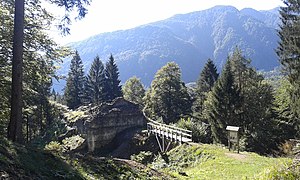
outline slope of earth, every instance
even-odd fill
[[[69,179],[83,179],[79,172],[74,169],[68,164],[58,157],[49,152],[47,152],[15,144],[10,142],[5,139],[0,139],[0,179],[62,179],[60,178]]]
[[[79,179],[109,179],[113,180],[122,179],[160,179],[163,177],[168,180],[168,177],[157,171],[136,162],[129,160],[94,157],[90,155],[70,154],[55,153],[15,144],[3,139],[0,142],[0,179],[70,179],[74,180]]]
[[[278,9],[267,11],[257,11],[253,9],[247,9],[239,10],[231,6],[217,6],[210,9],[186,14],[176,15],[168,19],[144,25],[131,29],[99,34],[82,41],[69,44],[70,47],[79,51],[84,64],[86,73],[97,54],[105,63],[112,52],[120,71],[120,77],[123,82],[134,75],[140,78],[145,85],[149,86],[154,76],[155,72],[169,61],[174,61],[181,67],[183,80],[187,82],[195,81],[208,58],[213,59],[220,70],[226,60],[228,55],[237,47],[241,48],[246,58],[250,58],[254,66],[259,69],[271,70],[279,64],[274,50],[277,46],[278,38],[276,28],[278,27],[279,19]],[[69,68],[70,59],[66,59],[62,65],[59,74],[66,75]],[[60,89],[57,84],[56,89]]]
[[[164,172],[172,175],[180,179],[229,179],[233,180],[248,179],[261,179],[268,171],[274,167],[280,167],[291,163],[293,159],[285,158],[279,158],[265,157],[254,153],[246,152],[242,152],[239,154],[231,152],[224,148],[216,145],[198,144],[185,144],[171,150],[171,151],[167,153],[167,159],[168,163],[160,157],[155,160],[151,165],[154,169],[163,169]]]

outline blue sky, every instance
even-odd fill
[[[266,1],[258,0],[93,0],[91,4],[88,8],[89,11],[86,17],[82,20],[73,22],[71,29],[71,35],[64,37],[60,36],[58,31],[55,27],[51,31],[51,35],[59,44],[64,44],[85,39],[89,37],[100,33],[126,29],[168,18],[176,14],[180,14],[207,9],[217,5],[230,5],[234,6],[238,9],[251,8],[258,10],[268,10],[282,5],[282,0],[264,0]],[[64,14],[64,11],[50,6],[48,9],[58,17]]]

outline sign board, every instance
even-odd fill
[[[238,141],[238,132],[233,131],[229,131],[229,139],[232,143],[233,142],[237,143]]]
[[[230,150],[233,143],[236,144],[237,144],[238,148],[238,154],[239,152],[239,137],[238,133],[239,131],[239,127],[233,126],[227,126],[226,129],[228,132],[228,142],[229,150]]]

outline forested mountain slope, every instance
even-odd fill
[[[230,6],[217,6],[210,9],[186,14],[182,14],[176,15],[168,19],[144,25],[131,29],[99,34],[82,41],[69,44],[72,48],[78,50],[87,71],[95,57],[98,53],[102,61],[107,61],[110,54],[113,54],[118,65],[122,82],[135,75],[141,78],[142,82],[148,86],[152,80],[156,71],[169,61],[175,61],[181,68],[184,82],[190,82],[196,80],[204,64],[208,58],[213,59],[218,68],[222,67],[229,53],[237,47],[243,50],[243,54],[248,58],[252,58],[252,65],[258,69],[270,70],[279,65],[276,54],[274,50],[277,46],[278,39],[276,29],[279,22],[278,8],[268,11],[257,11],[253,9],[247,9],[239,10]],[[66,74],[69,67],[69,60],[67,59],[59,72],[61,74]]]

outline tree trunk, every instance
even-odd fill
[[[12,71],[12,78],[11,101],[11,110],[10,121],[8,127],[8,139],[14,141],[22,143],[22,76],[23,70],[22,72],[23,62],[23,51],[24,29],[24,0],[15,0],[15,9],[14,24],[13,47]]]

